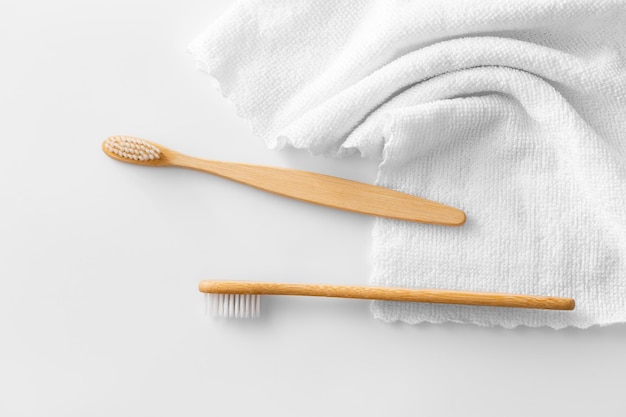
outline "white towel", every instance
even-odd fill
[[[239,115],[250,120],[254,131],[276,149],[287,145],[330,156],[341,156],[356,152],[380,160],[378,184],[461,208],[469,218],[465,226],[454,228],[378,219],[374,227],[371,283],[375,285],[517,293],[574,297],[578,307],[572,312],[381,302],[372,303],[373,315],[386,321],[423,322],[458,322],[505,326],[585,327],[626,321],[626,2],[603,0],[466,0],[409,1],[405,0],[258,0],[238,2],[188,47],[202,69],[218,80],[224,95],[234,102]]]

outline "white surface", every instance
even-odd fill
[[[622,395],[626,365],[624,325],[586,330],[494,329],[463,325],[389,325],[372,319],[366,302],[283,298],[265,300],[263,319],[254,322],[213,320],[201,315],[196,283],[204,277],[307,282],[365,283],[369,272],[367,263],[372,219],[286,200],[202,174],[178,170],[154,170],[117,163],[103,156],[99,144],[107,135],[123,133],[146,137],[193,155],[301,168],[372,182],[376,167],[361,160],[331,161],[295,152],[269,152],[210,85],[184,50],[186,44],[228,5],[228,1],[126,2],[32,2],[0,4],[0,44],[3,55],[0,71],[0,99],[2,158],[0,165],[0,416],[29,416],[374,415],[622,415],[626,410]]]

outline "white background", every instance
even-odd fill
[[[480,416],[576,415],[625,416],[626,329],[623,325],[585,330],[516,329],[484,328],[468,325],[419,325],[388,324],[372,319],[365,301],[273,297],[267,298],[259,321],[217,321],[201,314],[197,281],[210,278],[322,283],[367,284],[372,219],[288,200],[203,174],[184,170],[143,168],[112,161],[100,151],[101,140],[112,134],[129,134],[150,139],[189,154],[207,158],[291,167],[373,182],[376,162],[356,159],[328,160],[293,151],[270,152],[212,86],[185,51],[187,44],[228,7],[230,1],[1,1],[0,6],[0,416],[42,416],[367,415]]]

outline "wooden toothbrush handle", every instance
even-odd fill
[[[404,193],[373,185],[326,175],[292,169],[206,160],[179,155],[175,161],[175,165],[199,170],[280,195],[333,208],[371,215],[395,219],[449,226],[461,226],[465,221],[465,214],[461,210],[432,201]]]
[[[410,302],[453,304],[480,306],[507,307],[537,309],[562,310],[573,310],[576,302],[570,298],[513,294],[476,292],[430,289],[416,289],[362,286],[320,285],[275,283],[236,281],[216,281],[206,280],[199,283],[199,291],[207,293],[238,294],[320,296]]]

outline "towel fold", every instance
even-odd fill
[[[451,228],[377,218],[374,228],[371,283],[375,285],[517,293],[574,297],[578,308],[568,312],[384,302],[373,302],[372,309],[378,319],[411,323],[446,321],[505,326],[585,327],[626,321],[626,2],[602,0],[526,0],[505,3],[491,0],[442,0],[436,1],[374,0],[343,1],[337,0],[250,0],[237,3],[188,47],[202,69],[218,80],[223,94],[233,102],[239,115],[251,121],[253,130],[273,148],[291,146],[330,156],[344,156],[355,152],[380,161],[377,184],[461,208],[468,215],[466,226]]]

